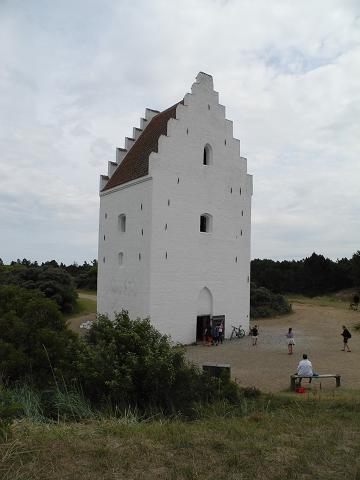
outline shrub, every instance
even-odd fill
[[[101,403],[108,401],[124,408],[130,405],[141,409],[156,408],[168,413],[179,411],[188,411],[195,402],[210,402],[224,397],[235,400],[237,388],[230,379],[213,379],[202,373],[193,365],[186,361],[183,347],[172,346],[167,336],[161,334],[151,325],[149,320],[130,320],[127,311],[121,311],[112,322],[107,316],[99,316],[89,332],[87,339],[87,347],[79,365],[82,386],[87,396]]]
[[[31,378],[34,384],[42,388],[54,383],[54,380],[64,378],[69,381],[76,376],[75,361],[81,352],[81,342],[78,336],[69,330],[56,304],[37,291],[29,291],[19,287],[10,285],[11,286],[0,286],[0,365],[1,373],[6,381],[12,384]]]
[[[11,396],[6,392],[0,389],[0,441],[7,441],[10,435],[11,431],[11,425],[14,419],[20,415],[22,410],[20,405],[12,401]]]
[[[40,290],[46,297],[55,301],[62,312],[71,312],[76,302],[77,294],[74,287],[74,283],[72,277],[65,271],[60,268],[50,263],[41,267],[33,265],[29,266],[25,264],[16,264],[11,267],[6,268],[2,267],[0,270],[0,284],[5,285],[15,285],[32,290]]]
[[[256,318],[267,317],[275,315],[280,315],[289,313],[291,310],[291,306],[287,303],[285,299],[282,295],[273,293],[265,287],[258,287],[253,283],[251,283],[250,296],[250,314],[252,318]]]

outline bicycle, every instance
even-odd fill
[[[236,337],[237,338],[243,338],[245,335],[245,330],[241,328],[242,326],[243,325],[239,325],[239,327],[236,327],[232,325],[232,331],[230,336],[230,340],[231,340]]]

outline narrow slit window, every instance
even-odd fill
[[[122,231],[122,233],[126,232],[126,215],[124,214],[120,214],[118,217],[118,227],[121,233]]]
[[[123,252],[120,252],[118,255],[118,261],[119,265],[123,265],[124,260],[124,256]]]
[[[203,152],[203,165],[209,166],[207,165],[212,165],[213,161],[212,154],[212,149],[210,145],[208,144],[206,145],[205,146]]]

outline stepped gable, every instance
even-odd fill
[[[160,135],[167,135],[167,124],[170,118],[176,118],[176,106],[184,101],[181,101],[153,117],[149,123],[126,155],[105,186],[102,191],[104,191],[144,176],[148,175],[149,171],[149,157],[152,152],[158,152],[158,142]]]

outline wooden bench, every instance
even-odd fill
[[[290,378],[290,387],[292,391],[295,391],[296,385],[296,380],[305,378],[312,379],[335,378],[336,380],[336,387],[340,387],[341,383],[341,375],[337,374],[321,374],[309,376],[300,376],[296,374],[292,374]]]

